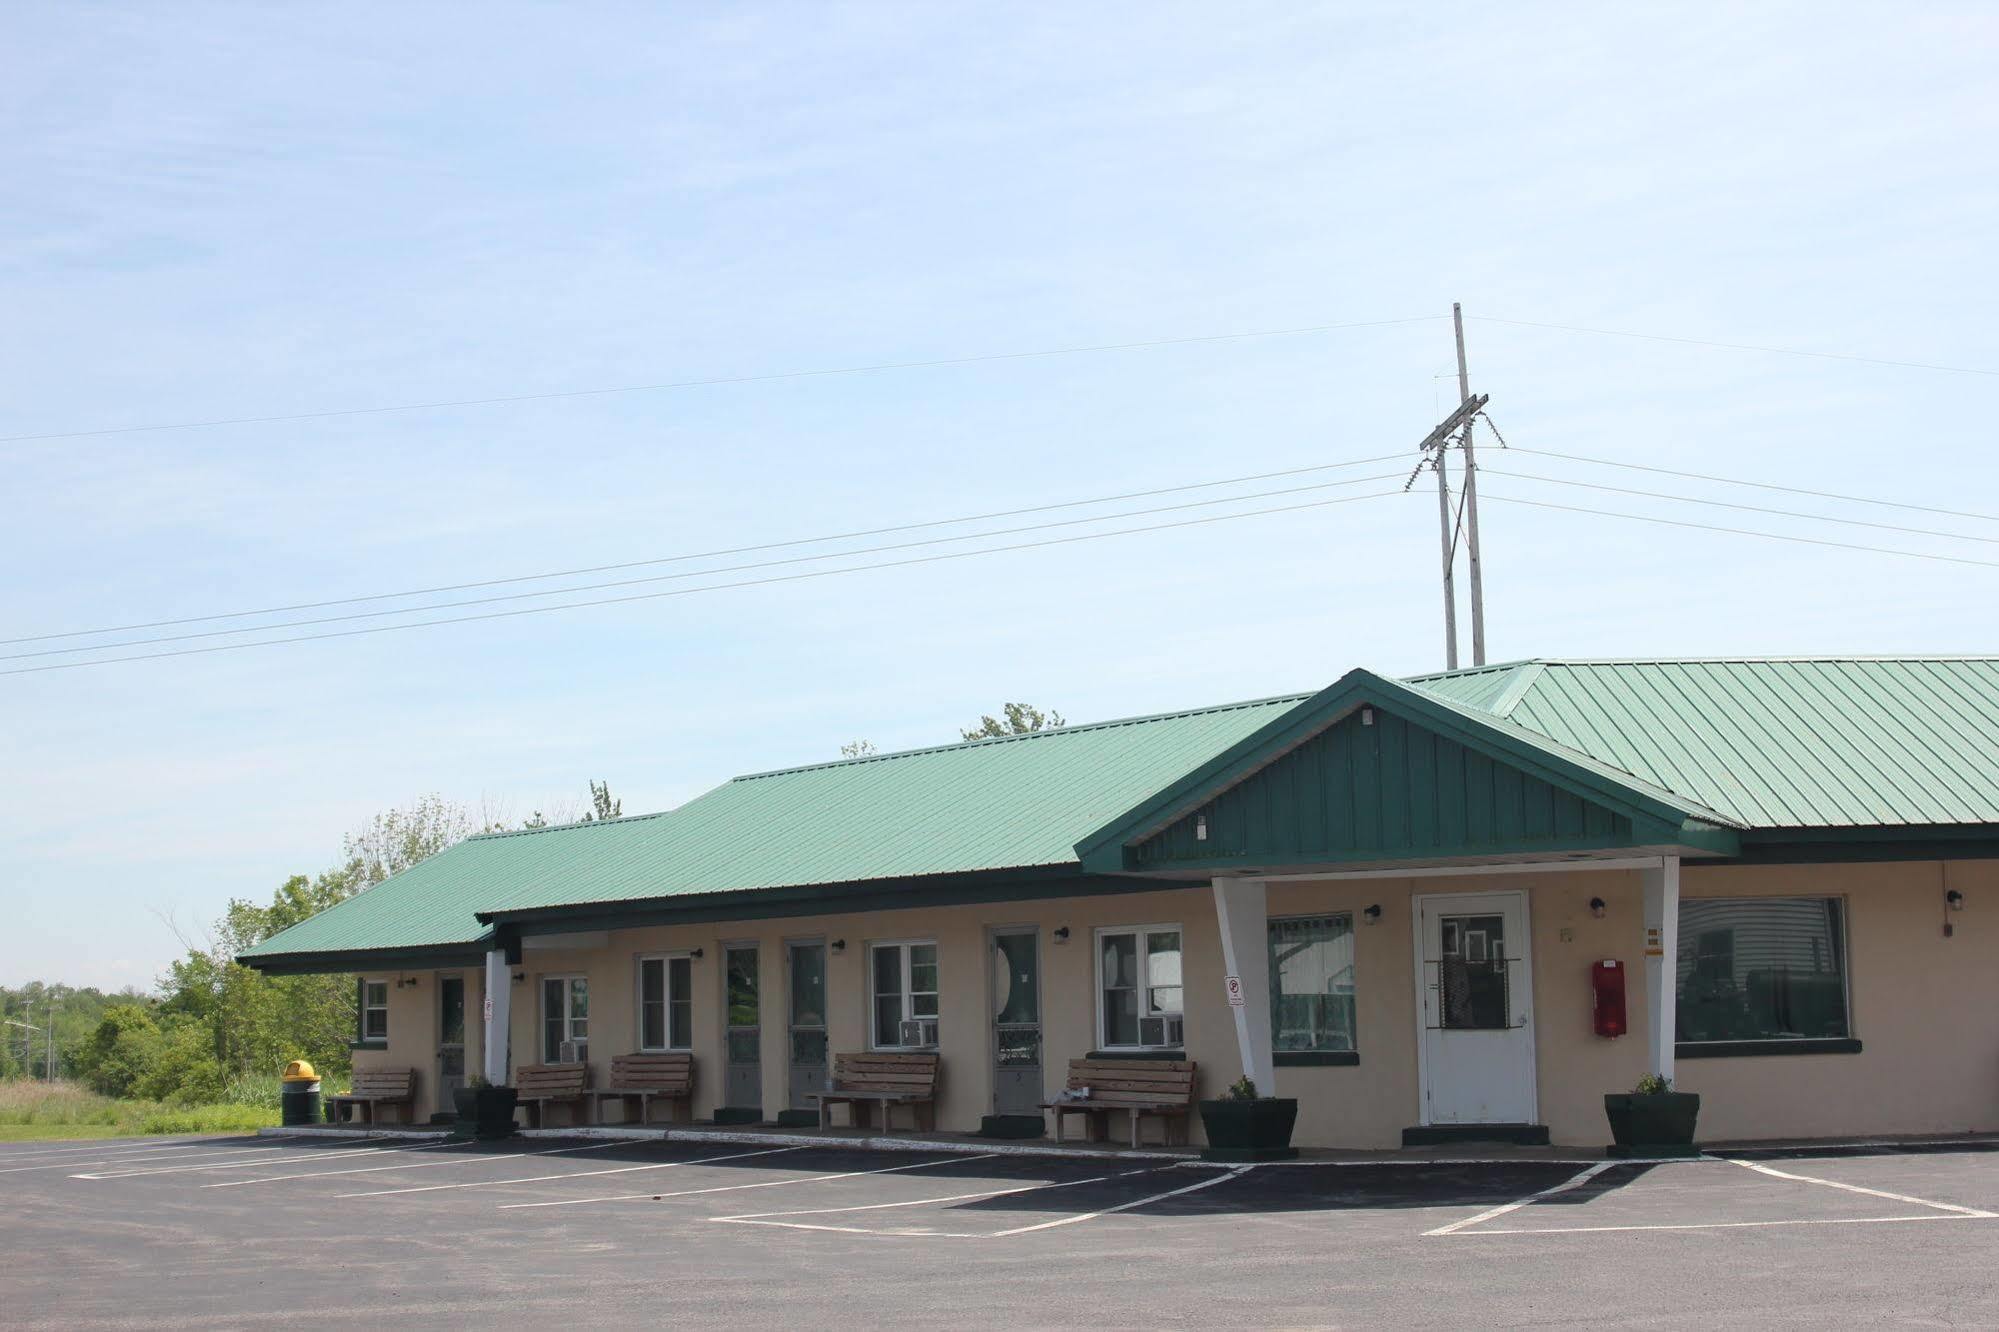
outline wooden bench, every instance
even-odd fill
[[[1069,1061],[1067,1087],[1069,1093],[1088,1093],[1072,1099],[1055,1099],[1043,1102],[1043,1109],[1054,1111],[1055,1139],[1062,1142],[1064,1117],[1072,1113],[1084,1115],[1086,1140],[1093,1141],[1107,1135],[1109,1116],[1117,1112],[1129,1116],[1131,1146],[1139,1147],[1141,1121],[1148,1116],[1161,1118],[1166,1143],[1172,1143],[1174,1121],[1178,1121],[1181,1141],[1186,1142],[1186,1124],[1195,1100],[1197,1066],[1194,1061],[1077,1059]]]
[[[831,1127],[831,1107],[837,1104],[848,1104],[854,1127],[864,1127],[870,1117],[869,1107],[880,1107],[879,1130],[887,1130],[892,1106],[910,1105],[918,1130],[934,1130],[936,1086],[940,1070],[940,1056],[933,1052],[838,1053],[827,1091],[809,1095],[820,1102],[820,1127]]]
[[[517,1104],[526,1111],[530,1128],[544,1127],[547,1108],[552,1104],[568,1104],[572,1124],[581,1124],[589,1098],[589,1067],[587,1063],[526,1065],[516,1069]]]
[[[348,1122],[352,1111],[364,1111],[364,1122],[379,1122],[381,1107],[401,1105],[403,1123],[413,1122],[417,1071],[413,1068],[398,1069],[355,1070],[350,1091],[328,1097],[327,1104],[334,1110],[335,1122]]]
[[[649,1107],[652,1100],[688,1102],[690,1120],[694,1077],[694,1061],[691,1052],[635,1053],[615,1057],[612,1062],[609,1086],[594,1092],[600,1123],[605,1101],[614,1100],[621,1103],[622,1123],[646,1124],[649,1119]]]

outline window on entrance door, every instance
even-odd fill
[[[691,958],[686,955],[645,957],[639,958],[640,1050],[649,1052],[691,1049]]]
[[[874,1036],[875,1049],[932,1049],[938,1045],[939,981],[937,947],[934,942],[878,943],[871,947]]]
[[[1178,1049],[1183,1043],[1182,937],[1178,926],[1152,926],[1099,930],[1098,937],[1099,1041],[1105,1049]]]
[[[1511,1026],[1509,965],[1504,916],[1500,914],[1444,915],[1440,921],[1439,990],[1441,1027],[1451,1030],[1503,1029]]]
[[[587,1056],[589,995],[587,978],[568,976],[564,977],[545,977],[542,982],[543,1000],[543,1063],[585,1062]]]

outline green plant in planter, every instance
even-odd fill
[[[1672,1089],[1672,1079],[1656,1073],[1647,1073],[1640,1078],[1632,1090],[1634,1095],[1648,1096],[1669,1093]]]
[[[1698,1155],[1693,1145],[1701,1099],[1699,1094],[1673,1091],[1671,1079],[1654,1072],[1642,1075],[1631,1092],[1605,1094],[1604,1103],[1614,1142],[1607,1153],[1623,1157],[1665,1157]]]
[[[473,1074],[466,1078],[464,1085],[469,1089],[477,1091],[491,1088],[493,1084],[481,1074]]]
[[[1256,1086],[1252,1079],[1245,1075],[1240,1077],[1225,1090],[1223,1099],[1231,1101],[1253,1101],[1261,1099]]]

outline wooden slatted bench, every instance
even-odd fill
[[[530,1128],[544,1127],[547,1108],[553,1104],[569,1105],[572,1124],[581,1124],[589,1098],[589,1067],[587,1063],[525,1065],[515,1070],[516,1101],[527,1113]]]
[[[918,1130],[934,1130],[936,1088],[941,1066],[940,1056],[933,1052],[838,1053],[827,1091],[810,1095],[820,1103],[820,1127],[831,1127],[830,1109],[836,1104],[847,1103],[855,1127],[865,1126],[871,1105],[880,1109],[879,1130],[887,1130],[892,1106],[910,1105]]]
[[[401,1123],[413,1122],[417,1071],[413,1068],[395,1069],[356,1070],[353,1075],[351,1091],[326,1098],[334,1113],[336,1122],[349,1122],[350,1112],[361,1111],[364,1122],[379,1122],[381,1107],[400,1106],[402,1110]]]
[[[649,1106],[653,1099],[687,1103],[691,1119],[691,1100],[694,1082],[694,1059],[690,1052],[634,1053],[615,1057],[611,1064],[610,1085],[594,1092],[600,1123],[605,1102],[615,1100],[621,1104],[622,1123],[645,1124],[649,1119]]]
[[[1084,1115],[1086,1141],[1107,1136],[1108,1118],[1119,1112],[1129,1116],[1131,1146],[1140,1147],[1141,1121],[1148,1116],[1160,1118],[1166,1142],[1172,1143],[1174,1125],[1177,1120],[1182,1143],[1186,1141],[1186,1125],[1195,1101],[1197,1066],[1194,1061],[1084,1058],[1069,1061],[1067,1087],[1071,1093],[1088,1092],[1077,1099],[1045,1101],[1042,1108],[1054,1111],[1055,1139],[1062,1142],[1064,1117],[1072,1113]]]

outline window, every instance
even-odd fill
[[[1099,1039],[1103,1048],[1179,1048],[1182,1044],[1183,993],[1181,955],[1182,941],[1179,926],[1149,926],[1098,931]]]
[[[384,980],[362,980],[360,987],[360,1038],[362,1042],[386,1042],[388,1035],[388,982]]]
[[[588,983],[586,978],[578,976],[553,976],[542,979],[543,1063],[582,1062],[587,1061],[588,1019]]]
[[[934,942],[878,943],[871,946],[874,1043],[876,1049],[933,1048],[938,1044],[939,989],[937,947]]]
[[[1351,914],[1341,914],[1269,920],[1268,929],[1273,1049],[1278,1052],[1350,1052],[1355,1050],[1354,949]]]
[[[1686,1043],[1842,1039],[1850,1037],[1845,950],[1843,902],[1837,898],[1683,899],[1680,906],[1676,971],[1678,1039]]]
[[[691,980],[691,958],[686,955],[643,957],[639,959],[639,1047],[642,1051],[685,1050],[691,1048],[692,1018]]]

